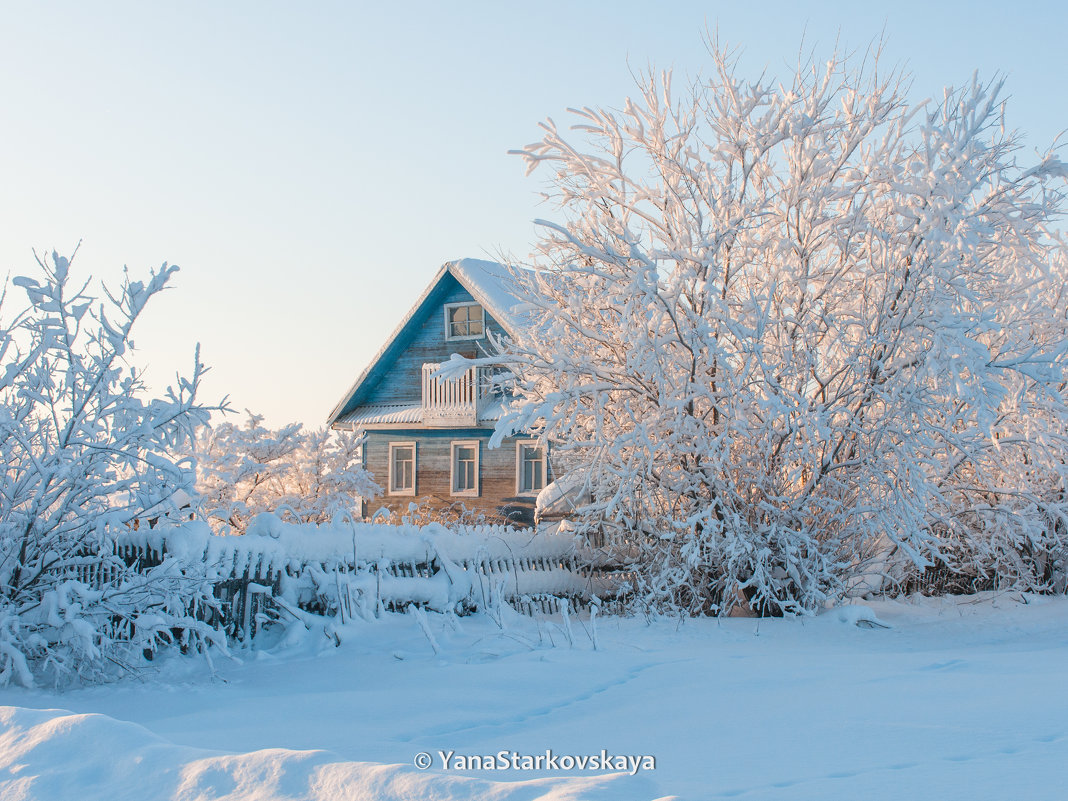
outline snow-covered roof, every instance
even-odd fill
[[[418,424],[422,422],[423,410],[421,404],[370,404],[360,406],[350,412],[340,415],[334,423],[347,429],[370,425],[391,425]],[[503,401],[496,399],[487,404],[479,413],[479,422],[491,423],[497,421],[504,413]]]
[[[525,271],[495,262],[473,259],[465,259],[445,264],[448,270],[512,336],[525,325],[524,305],[517,296],[517,280],[522,280]]]
[[[351,412],[339,416],[335,422],[347,428],[373,424],[397,424],[420,423],[422,419],[422,404],[373,404],[358,407]]]
[[[528,312],[518,296],[518,282],[522,281],[527,271],[480,259],[462,259],[445,263],[382,347],[335,407],[328,418],[328,425],[356,422],[350,418],[368,409],[368,414],[411,414],[397,410],[375,409],[369,406],[353,406],[353,402],[378,365],[395,347],[408,327],[430,300],[446,275],[450,275],[466,289],[502,327],[511,337],[528,325]],[[376,422],[418,422],[409,419],[390,421],[368,419],[359,421],[365,424]]]

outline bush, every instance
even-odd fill
[[[164,288],[177,267],[165,265],[142,282],[125,277],[118,293],[103,292],[103,302],[88,293],[89,282],[73,283],[70,260],[55,253],[39,261],[40,275],[16,278],[10,283],[26,294],[27,306],[0,323],[0,455],[6,470],[0,485],[0,684],[14,680],[28,686],[42,679],[57,684],[105,679],[140,667],[145,652],[176,644],[195,648],[207,643],[225,644],[219,634],[197,619],[200,608],[214,604],[210,586],[171,559],[147,569],[127,563],[114,552],[113,538],[168,508],[176,492],[192,486],[192,463],[178,456],[211,411],[195,399],[204,368],[197,353],[190,378],[182,377],[160,397],[149,397],[139,371],[127,366],[132,328],[150,299]]]

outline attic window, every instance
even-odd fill
[[[445,304],[446,324],[446,341],[454,340],[484,338],[485,334],[485,314],[482,305],[475,303]]]

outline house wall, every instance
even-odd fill
[[[435,296],[405,334],[405,341],[396,343],[403,350],[361,404],[412,404],[421,402],[422,368],[423,363],[437,363],[445,361],[454,353],[469,357],[483,356],[490,345],[490,339],[445,341],[445,304],[461,302],[475,302],[473,297],[452,275],[446,274],[442,280],[442,292]],[[486,311],[486,327],[493,335],[502,336],[505,331]]]
[[[477,509],[491,517],[495,515],[523,525],[533,524],[534,496],[517,496],[517,439],[507,438],[499,448],[489,449],[488,444],[492,429],[419,429],[403,430],[395,429],[383,431],[368,431],[364,447],[364,464],[385,492],[365,505],[365,513],[371,515],[383,507],[401,514],[406,513],[410,503],[415,502],[422,507],[436,511],[459,510],[461,503],[467,510]],[[452,495],[451,443],[462,440],[477,440],[479,444],[479,493],[477,497]],[[389,474],[389,442],[416,442],[416,496],[396,496],[388,494]],[[548,480],[553,480],[547,464]]]

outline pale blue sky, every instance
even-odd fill
[[[859,49],[886,31],[885,60],[913,71],[915,99],[940,94],[942,86],[1000,72],[1008,74],[1009,124],[1028,132],[1030,144],[1043,149],[1068,125],[1068,12],[1062,3],[947,2],[937,3],[544,2],[540,3],[11,3],[4,4],[0,28],[0,136],[0,268],[13,274],[30,271],[32,248],[68,251],[84,239],[76,267],[115,280],[123,263],[138,274],[165,261],[182,265],[173,290],[155,302],[136,338],[140,362],[158,384],[189,363],[197,340],[211,370],[205,400],[229,394],[235,406],[263,412],[273,425],[295,420],[318,427],[444,260],[527,252],[535,235],[532,219],[552,212],[537,205],[538,177],[524,178],[521,160],[505,152],[537,139],[537,122],[577,105],[619,105],[633,87],[629,69],[672,67],[683,76],[705,69],[702,29],[717,26],[722,39],[743,47],[745,67],[784,75],[802,40],[827,53],[836,40]]]

